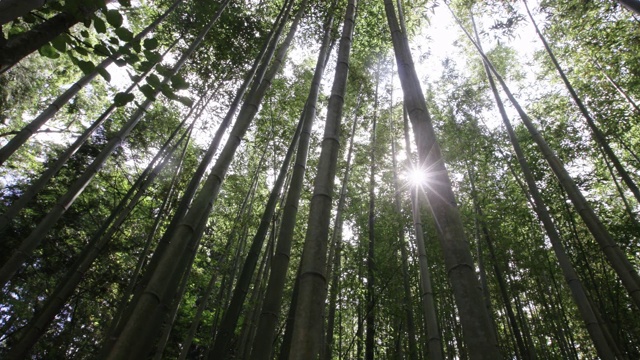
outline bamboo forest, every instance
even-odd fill
[[[0,359],[160,359],[357,360],[640,359],[640,0],[0,0]]]

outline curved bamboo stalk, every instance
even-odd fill
[[[565,74],[546,39],[538,27],[530,11],[526,0],[523,0],[527,12],[536,32],[541,40],[548,55],[576,105],[592,132],[593,137],[595,141],[610,160],[622,179],[634,196],[640,205],[640,190],[621,163],[617,156],[611,148],[605,136],[597,125]]]

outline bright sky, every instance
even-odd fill
[[[419,55],[415,50],[420,43],[430,55],[425,60],[420,66],[416,67],[423,85],[423,92],[426,88],[425,79],[433,83],[440,77],[444,69],[442,62],[448,58],[455,61],[457,71],[463,74],[469,74],[466,65],[469,54],[464,54],[460,39],[466,44],[467,40],[465,35],[455,21],[449,10],[442,4],[436,8],[434,14],[430,17],[431,25],[425,28],[421,35],[412,40],[412,47],[414,60],[419,59]],[[525,21],[521,22],[511,39],[504,37],[499,38],[501,43],[514,49],[519,56],[520,65],[531,61],[535,52],[542,49],[542,45],[533,28],[527,16]],[[493,18],[479,14],[474,14],[479,33],[488,33],[488,37],[481,35],[484,52],[489,52],[496,44],[497,31],[490,29],[494,22]],[[529,68],[525,81],[521,84],[523,88],[532,89],[536,87],[536,80],[534,74],[537,68]],[[519,13],[526,17],[526,12],[521,2],[516,2],[516,7]],[[530,1],[530,7],[536,17],[537,1]],[[511,84],[507,81],[514,93],[518,93],[519,84]],[[491,127],[497,127],[500,123],[496,116],[496,123],[486,124]],[[474,52],[472,56],[479,60],[479,55]],[[537,17],[536,21],[541,25],[543,21]],[[399,89],[399,82],[396,87]]]

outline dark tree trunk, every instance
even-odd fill
[[[487,359],[494,360],[502,358],[491,327],[490,317],[484,306],[478,306],[477,300],[482,298],[480,287],[470,249],[464,233],[464,228],[451,183],[439,146],[412,58],[407,37],[401,32],[392,0],[384,0],[385,9],[389,25],[398,67],[398,72],[403,90],[405,102],[415,135],[421,167],[429,173],[429,185],[426,193],[437,228],[437,232],[443,251],[448,276],[451,284],[464,333],[464,340],[472,359]]]

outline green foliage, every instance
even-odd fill
[[[106,23],[99,17],[95,15],[94,14],[93,20],[93,24],[94,28],[97,32],[101,34],[105,34],[107,31]]]
[[[60,57],[60,55],[52,45],[47,44],[42,47],[39,50],[40,55],[53,59],[56,59]]]
[[[148,98],[155,98],[155,91],[151,85],[149,84],[145,84],[140,87],[140,91]]]
[[[129,30],[125,28],[120,27],[115,30],[115,33],[121,41],[126,42],[132,41],[134,36],[132,32]]]
[[[77,60],[77,64],[82,71],[83,73],[87,74],[91,73],[95,69],[95,65],[93,62],[89,61],[81,60]]]
[[[158,47],[159,43],[159,41],[155,38],[147,38],[149,39],[145,39],[143,43],[146,50],[150,50],[148,51],[154,50]]]
[[[186,2],[149,37],[133,43],[133,37],[172,2],[141,4],[120,0],[120,8],[88,3],[102,10],[89,16],[84,28],[80,25],[40,48],[39,52],[0,77],[0,140],[3,144],[84,73],[92,72],[103,58],[122,51],[118,70],[97,69],[104,81],[94,81],[46,126],[47,133],[37,135],[0,169],[0,212],[13,203],[49,164],[111,103],[119,107],[7,230],[0,253],[3,261],[93,160],[145,98],[156,100],[116,153],[2,293],[0,358],[18,340],[22,326],[37,312],[95,232],[180,122],[201,112],[182,163],[176,154],[139,202],[29,356],[36,358],[95,358],[157,216],[160,226],[150,245],[153,251],[200,159],[283,2],[232,2],[201,46],[178,75],[172,75],[172,65],[214,13],[219,2]],[[511,325],[507,322],[496,269],[500,269],[518,322],[539,358],[593,358],[595,351],[553,253],[522,186],[522,176],[504,132],[478,56],[469,44],[459,39],[458,50],[427,73],[426,98],[476,263],[481,252],[500,347],[506,358],[516,357]],[[397,142],[401,177],[408,154],[403,142],[401,89],[392,87],[391,44],[381,1],[360,1],[341,132],[338,174],[343,174],[351,122],[358,116],[352,174],[347,189],[340,284],[327,287],[339,289],[334,357],[357,358],[366,300],[366,244],[368,232],[368,182],[375,85],[379,78],[375,158],[376,359],[400,359],[399,348],[407,357],[406,315],[399,248],[407,245],[409,280],[419,344],[427,344],[421,310],[418,268],[407,183],[400,183],[400,213],[396,207],[390,142]],[[246,243],[255,231],[272,180],[305,103],[313,71],[318,40],[331,2],[313,1],[290,61],[273,83],[229,170],[197,253],[165,353],[166,358],[176,358],[211,275],[218,277],[188,357],[204,357],[246,252]],[[543,52],[523,63],[516,42],[525,22],[518,3],[460,1],[453,7],[465,23],[470,6],[485,28],[479,30],[489,58],[517,93],[553,150],[558,154],[620,246],[636,265],[640,260],[638,205],[624,188],[620,190]],[[615,3],[550,0],[541,3],[544,31],[568,75],[635,181],[639,181],[640,114],[618,89],[624,90],[631,100],[640,99],[639,33],[636,20]],[[633,358],[640,356],[639,317],[587,229],[566,198],[525,128],[507,103],[520,142],[574,267],[623,352]],[[438,228],[425,205],[422,216],[444,351],[449,359],[469,356],[438,238]],[[287,310],[300,257],[321,143],[334,57],[330,58],[321,94],[294,239],[282,313]],[[422,29],[440,19],[443,4],[403,1],[409,37],[422,46]],[[78,1],[54,2],[3,28],[6,39],[33,28],[47,18],[80,6]],[[136,80],[156,66],[132,94],[123,92],[127,79]],[[345,2],[339,1],[334,24],[337,35]],[[485,224],[496,252],[491,254],[481,226]],[[175,39],[181,39],[165,60],[161,55]],[[160,203],[168,197],[168,208],[160,213]],[[171,190],[174,170],[180,170]],[[337,200],[339,180],[332,196]]]

